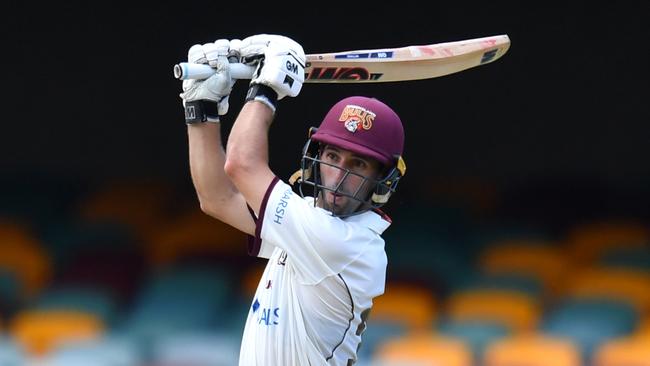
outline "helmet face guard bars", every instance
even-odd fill
[[[385,177],[381,179],[375,179],[360,175],[335,165],[325,162],[320,159],[320,146],[317,144],[313,144],[310,138],[305,145],[301,162],[301,169],[289,180],[292,185],[295,181],[299,181],[299,191],[301,196],[305,197],[304,187],[309,186],[313,192],[315,206],[323,191],[328,191],[338,195],[348,197],[361,203],[358,209],[351,213],[334,215],[340,217],[346,217],[362,213],[383,206],[388,200],[391,194],[395,192],[397,186],[402,174],[399,167],[404,165],[400,158],[401,163],[391,169]],[[344,171],[343,175],[335,187],[328,187],[322,184],[320,174],[320,166],[321,164]],[[341,191],[342,184],[349,176],[355,176],[359,178],[361,182],[354,191],[349,193]],[[368,186],[372,187],[370,191],[365,197],[359,196],[363,187]]]

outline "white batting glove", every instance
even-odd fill
[[[193,45],[188,52],[188,63],[208,64],[216,70],[215,74],[204,80],[184,80],[182,86],[184,92],[179,95],[183,100],[183,105],[185,109],[185,116],[187,124],[202,122],[219,122],[219,116],[227,114],[229,107],[229,95],[235,82],[230,75],[228,56],[230,51],[230,41],[221,38],[213,43],[207,43],[203,45]]]
[[[251,86],[246,100],[258,100],[264,102],[275,111],[275,102],[287,96],[294,97],[298,95],[304,81],[304,71],[306,59],[302,46],[293,40],[287,37],[276,35],[261,34],[246,38],[231,48],[233,53],[238,53],[243,63],[257,66],[250,83]]]

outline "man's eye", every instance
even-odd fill
[[[327,153],[326,156],[329,160],[335,160],[333,161],[337,160],[337,158],[336,154],[332,153]]]
[[[361,169],[365,169],[367,165],[364,161],[360,160],[356,160],[354,164],[355,167]]]

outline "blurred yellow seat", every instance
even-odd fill
[[[152,264],[158,266],[162,266],[172,263],[180,257],[195,254],[213,254],[226,256],[246,256],[246,234],[202,212],[198,206],[178,218],[170,221],[164,227],[158,228],[157,232],[152,236],[147,244],[146,252]]]
[[[505,325],[513,332],[525,332],[534,330],[539,321],[541,309],[537,301],[531,297],[518,292],[498,290],[488,290],[478,289],[476,290],[465,290],[453,294],[447,299],[444,310],[444,314],[453,320],[465,321],[474,320],[494,322]]]
[[[618,268],[611,268],[594,267],[582,269],[576,272],[566,279],[565,295],[577,297],[583,296],[592,297],[594,296],[615,298],[630,302],[643,314],[650,314],[650,273],[643,271]]]
[[[9,326],[9,334],[17,340],[26,350],[30,355],[43,356],[59,345],[68,341],[77,341],[97,339],[104,334],[104,326],[99,318],[91,314],[67,311],[34,311],[22,311],[13,317]]]
[[[501,240],[490,244],[479,257],[479,269],[489,274],[511,273],[528,275],[538,279],[542,283],[546,295],[552,296],[557,294],[559,284],[569,268],[569,263],[566,255],[557,243],[544,241]]]
[[[391,339],[379,345],[373,356],[373,360],[372,365],[391,366],[472,366],[472,354],[469,346],[463,340],[427,333],[417,333],[401,337]]]
[[[392,282],[386,284],[385,293],[374,300],[370,316],[371,321],[383,321],[401,324],[405,325],[408,331],[419,331],[431,328],[436,318],[436,302],[433,293],[427,288],[413,284]]]
[[[50,259],[39,241],[31,234],[27,228],[4,221],[0,223],[0,268],[15,274],[18,278],[22,286],[22,295],[25,299],[35,295],[47,284],[50,279],[52,267]]]
[[[607,342],[599,347],[594,356],[594,366],[650,366],[650,337],[632,337],[621,339],[612,340]]]
[[[642,223],[630,220],[612,220],[606,221],[593,222],[577,225],[569,230],[566,236],[565,245],[574,261],[583,264],[593,264],[596,259],[601,257],[607,250],[615,248],[647,246],[650,242],[650,228]]]
[[[581,358],[579,350],[574,344],[567,340],[556,338],[532,335],[508,338],[496,341],[487,347],[484,357],[484,366],[517,366],[521,365],[530,366],[581,366]]]

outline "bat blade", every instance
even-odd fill
[[[447,75],[492,62],[503,56],[508,50],[510,46],[510,38],[506,35],[493,36],[459,41],[417,46],[372,50],[367,50],[307,55],[305,83],[357,83],[388,82],[427,79]]]

